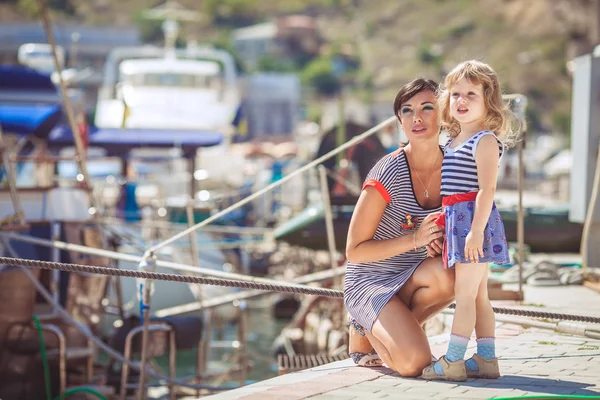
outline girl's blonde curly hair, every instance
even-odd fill
[[[453,118],[450,112],[450,92],[453,86],[462,78],[466,78],[471,84],[482,84],[484,102],[487,112],[484,122],[484,129],[494,132],[499,139],[508,147],[513,147],[519,138],[520,128],[517,119],[510,110],[509,105],[502,98],[502,93],[496,72],[487,64],[474,60],[470,60],[462,63],[455,67],[446,77],[439,96],[439,103],[442,129],[448,132],[449,136],[455,138],[460,132],[460,126],[457,120]]]

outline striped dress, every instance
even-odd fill
[[[348,263],[344,283],[344,299],[346,308],[353,319],[363,327],[370,331],[374,322],[383,308],[410,277],[422,261],[427,258],[426,248],[421,248],[416,251],[412,250],[383,260],[365,263]],[[375,165],[368,175],[363,187],[371,186],[377,189],[388,204],[373,237],[374,240],[386,240],[414,233],[422,221],[428,214],[440,211],[440,207],[425,210],[417,201],[412,183],[411,174],[406,154],[401,149],[384,157]]]
[[[492,135],[498,141],[498,148],[500,159],[504,152],[504,144],[490,131],[481,131],[463,143],[454,148],[449,147],[454,139],[450,139],[444,147],[444,157],[442,167],[442,174],[441,193],[442,197],[473,192],[479,191],[477,168],[475,157],[477,146],[482,137],[486,135]],[[446,236],[444,257],[447,257],[447,264],[450,268],[457,262],[468,263],[464,255],[465,240],[470,231],[475,209],[475,201],[467,201],[444,207]],[[506,264],[510,262],[505,232],[502,219],[494,203],[484,232],[483,257],[479,258],[479,263],[492,262],[498,264]]]

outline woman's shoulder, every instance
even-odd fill
[[[382,157],[375,165],[375,167],[384,168],[395,168],[399,166],[405,158],[403,148],[400,148]]]

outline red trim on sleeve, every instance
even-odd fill
[[[362,190],[366,189],[365,188],[370,186],[375,188],[382,196],[385,201],[389,204],[391,201],[391,197],[387,190],[380,181],[378,181],[374,179],[367,179],[363,185]]]

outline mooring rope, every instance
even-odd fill
[[[132,270],[124,270],[115,268],[33,260],[4,257],[0,257],[0,264],[32,268],[56,270],[104,275],[179,282],[183,283],[202,284],[250,289],[288,293],[304,294],[336,298],[343,298],[343,291],[313,287],[295,284],[275,284],[203,277]],[[520,309],[493,307],[493,311],[498,314],[503,314],[539,318],[595,323],[600,323],[600,317],[588,316]],[[455,308],[454,303],[448,308]]]
[[[551,312],[545,312],[533,310],[516,309],[508,308],[497,307],[493,307],[494,313],[501,314],[520,316],[538,318],[543,318],[561,320],[566,320],[582,322],[595,323],[600,323],[600,317],[585,316]],[[451,304],[448,308],[454,309],[456,304]]]
[[[221,286],[290,293],[316,295],[321,296],[343,298],[343,292],[336,290],[312,287],[295,284],[275,284],[216,278],[154,272],[134,270],[124,270],[116,268],[75,264],[13,258],[4,257],[0,257],[0,264],[32,268],[56,270],[71,272],[89,273],[112,276],[117,276],[146,279],[178,282],[191,284],[204,284],[216,286]]]

